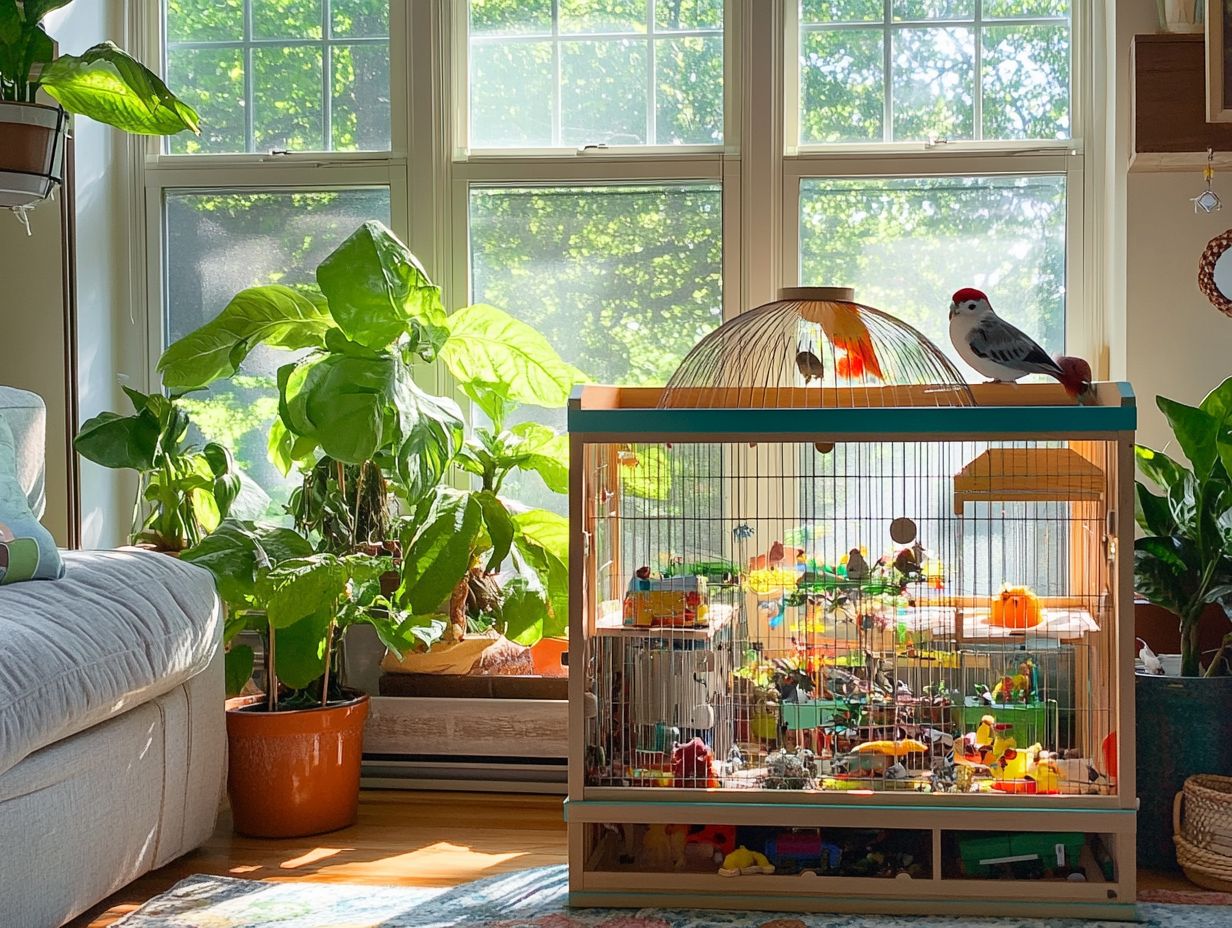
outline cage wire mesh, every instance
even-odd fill
[[[961,373],[935,345],[908,324],[884,312],[855,302],[852,290],[845,288],[803,287],[782,289],[777,301],[749,310],[712,331],[686,356],[664,389],[659,405],[663,408],[809,408],[902,405],[973,406],[972,394]]]
[[[856,441],[695,441],[588,443],[584,455],[587,519],[593,527],[586,566],[586,781],[590,786],[740,789],[893,790],[951,794],[1089,795],[1115,793],[1114,682],[1107,516],[1115,442],[860,439]],[[801,390],[798,345],[825,352],[825,376],[842,396],[808,397],[810,405],[861,403],[861,390],[842,389],[841,381],[855,379],[873,405],[969,404],[972,394],[934,345],[886,315],[860,306],[856,318],[867,326],[884,395],[873,396],[869,361],[854,379],[836,365],[853,351],[841,338],[797,342],[802,325],[825,328],[799,300],[788,300],[728,323],[694,350],[664,393],[663,406],[731,402],[733,388],[748,402],[835,391]],[[741,351],[749,356],[736,368],[718,360]]]

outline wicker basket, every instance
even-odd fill
[[[1192,882],[1205,888],[1232,893],[1232,777],[1203,774],[1192,776],[1185,781],[1184,789],[1175,796],[1173,810],[1174,841],[1176,845],[1178,863]]]

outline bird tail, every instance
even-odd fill
[[[820,320],[823,331],[841,355],[836,362],[835,371],[838,376],[850,379],[858,378],[866,374],[879,380],[884,378],[868,329],[855,307],[847,304],[834,303],[828,305]]]

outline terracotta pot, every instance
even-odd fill
[[[236,832],[253,837],[295,837],[332,831],[354,824],[357,814],[363,731],[369,708],[369,696],[361,695],[349,702],[324,708],[276,712],[245,710],[263,701],[265,696],[243,697],[227,701],[227,724],[229,755],[228,790]]]
[[[62,178],[67,119],[59,107],[31,103],[1,102],[0,107],[0,207],[29,206],[47,197]]]

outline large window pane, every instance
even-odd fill
[[[565,359],[579,367],[595,382],[617,384],[663,384],[692,346],[722,320],[721,190],[713,184],[675,184],[671,185],[572,188],[473,187],[470,200],[472,299],[500,306],[539,329]],[[507,492],[531,504],[549,506],[563,512],[564,499],[549,493],[537,478],[522,478]],[[527,409],[523,415],[564,428],[564,412]]]
[[[237,292],[252,285],[278,283],[291,286],[314,282],[315,266],[366,219],[390,220],[390,195],[385,187],[323,192],[168,191],[165,196],[166,270],[164,323],[168,344],[212,319]],[[240,465],[275,500],[274,516],[279,515],[292,486],[268,461],[266,451],[268,432],[277,410],[276,369],[288,360],[288,352],[259,347],[249,356],[236,378],[185,398],[195,423],[207,439],[219,441],[233,450]]]
[[[800,0],[799,95],[799,142],[805,145],[850,142],[1064,139],[1070,136],[1071,14],[1069,0],[897,0],[861,3],[856,0]]]
[[[1064,349],[1066,193],[1064,176],[1049,176],[874,179],[804,179],[801,183],[800,216],[800,279],[806,285],[854,285],[857,299],[903,318],[930,338],[974,380],[981,380],[961,362],[949,343],[947,310],[953,291],[969,285],[986,291],[995,310],[1056,354]]]
[[[171,86],[201,114],[202,136],[183,134],[167,139],[168,152],[183,154],[265,152],[275,149],[294,151],[384,151],[390,148],[389,0],[164,0],[166,36],[166,69]]]
[[[469,0],[469,64],[470,146],[474,148],[718,144],[723,140],[723,2],[717,0],[487,0]]]

